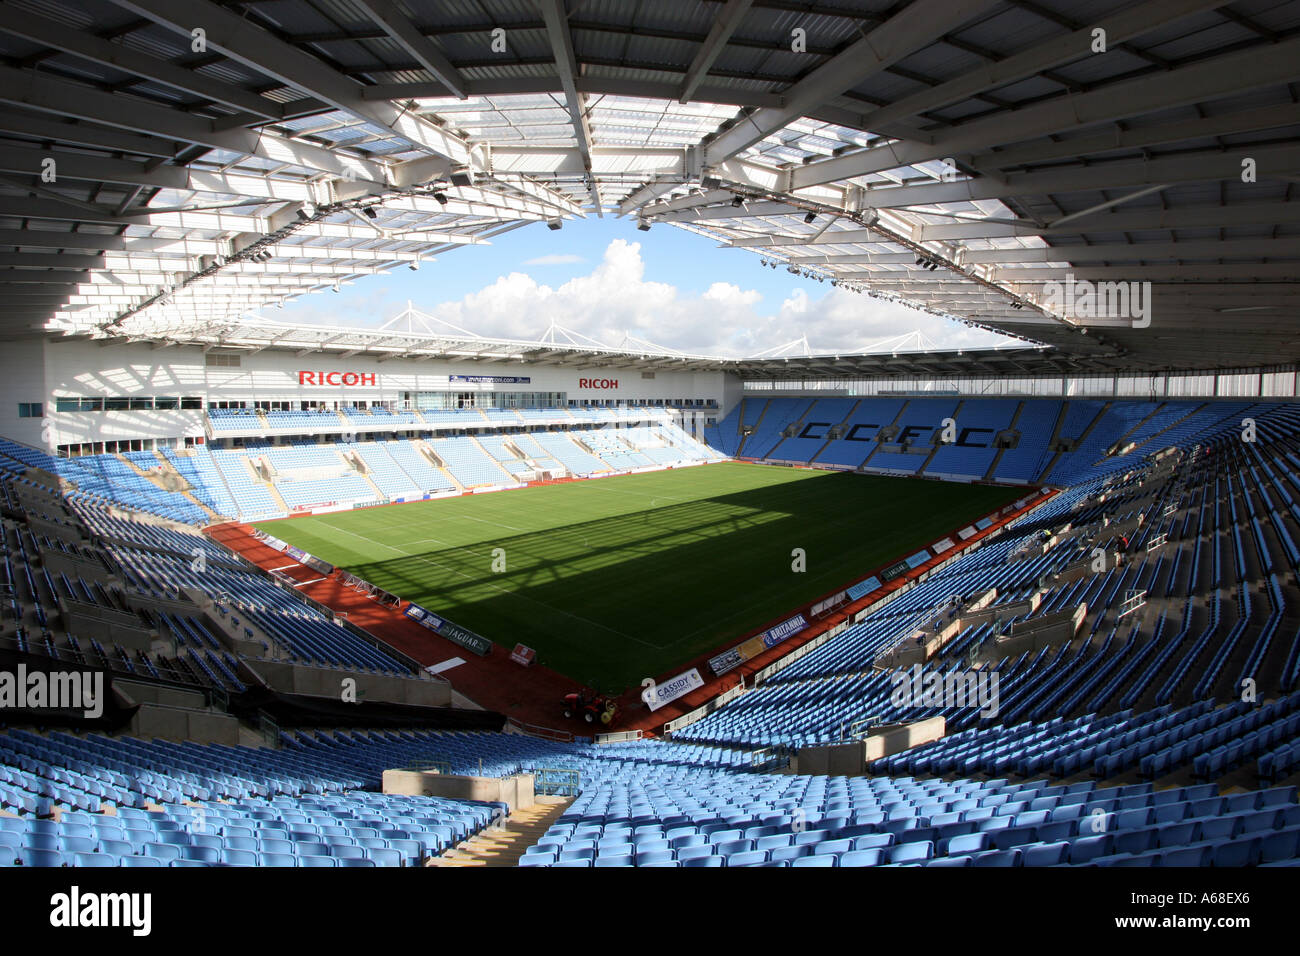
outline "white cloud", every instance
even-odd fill
[[[586,261],[584,257],[574,254],[549,254],[526,260],[523,264],[527,266],[550,266],[572,264],[580,263]]]
[[[612,241],[594,269],[553,288],[523,271],[510,272],[478,291],[435,305],[417,305],[422,311],[485,336],[535,340],[553,323],[616,347],[628,334],[679,351],[732,356],[750,355],[805,338],[815,353],[855,352],[916,330],[942,348],[980,348],[1007,342],[1004,338],[923,312],[826,285],[794,289],[778,306],[765,308],[760,292],[728,282],[715,282],[703,293],[684,292],[672,284],[647,280],[639,243],[619,239]],[[390,290],[380,287],[366,305],[388,318],[406,304],[394,302]],[[327,302],[313,296],[321,310],[311,318],[332,324],[357,324],[360,316],[331,314]],[[530,261],[566,258],[557,254]]]

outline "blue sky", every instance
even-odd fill
[[[312,294],[262,313],[273,321],[375,326],[400,313],[409,299],[417,309],[485,336],[538,339],[552,321],[613,346],[628,334],[674,349],[707,354],[751,355],[806,336],[814,352],[850,351],[917,328],[942,347],[975,347],[995,343],[994,337],[938,318],[762,266],[758,256],[742,250],[720,248],[709,239],[660,223],[647,232],[637,230],[633,220],[588,216],[553,232],[539,222],[493,238],[490,246],[464,247],[422,264],[417,272],[401,266],[387,275],[364,277],[335,293]]]

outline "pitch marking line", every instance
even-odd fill
[[[476,521],[497,527],[523,533],[536,533],[525,529],[468,515],[451,515],[450,518],[458,518]]]
[[[551,605],[528,596],[502,587],[482,578],[471,575],[461,570],[443,565],[424,555],[416,555],[385,543],[376,541],[326,522],[323,522],[329,527],[348,535],[385,548],[412,559],[458,575],[479,584],[484,584],[502,594],[540,606],[556,613],[582,622],[635,642],[644,646],[659,649],[660,645],[650,644],[619,630]],[[459,550],[480,556],[466,548],[455,548]]]

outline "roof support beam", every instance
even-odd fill
[[[1189,270],[1185,265],[1152,265],[1037,267],[994,269],[992,278],[999,283],[1038,282],[1063,279],[1072,274],[1077,279],[1112,279],[1124,281],[1167,279],[1175,281],[1186,280]],[[1294,262],[1255,264],[1196,264],[1195,277],[1202,280],[1239,279],[1293,279],[1298,269]]]
[[[619,206],[619,216],[625,216],[639,209],[645,205],[683,185],[683,180],[678,177],[669,177],[664,179],[646,183],[628,196]]]
[[[727,0],[725,6],[717,14],[714,23],[688,69],[678,96],[678,102],[682,104],[689,103],[728,41],[752,5],[753,0]]]
[[[0,5],[0,30],[57,50],[198,96],[263,119],[274,120],[284,118],[283,106],[267,98],[137,51],[128,46],[103,40],[86,32],[35,14]]]
[[[555,207],[559,213],[581,217],[585,215],[581,207],[561,192],[526,176],[518,175],[493,175],[493,182],[505,186],[537,201]]]
[[[265,177],[212,173],[193,170],[182,166],[145,164],[61,150],[57,156],[57,176],[62,179],[102,182],[286,201],[304,201],[312,198],[312,191],[308,182]],[[42,159],[50,155],[48,150],[30,147],[0,145],[0,170],[32,175],[40,172]]]
[[[121,130],[74,121],[61,120],[44,114],[23,109],[0,108],[0,130],[22,136],[121,153],[171,160],[176,157],[182,147],[176,141],[159,137],[135,134]]]
[[[1097,28],[1104,29],[1110,47],[1192,14],[1222,6],[1222,0],[1152,0],[1146,3],[1126,8],[1085,28],[1033,45],[1022,53],[965,71],[957,78],[896,101],[866,114],[863,118],[866,128],[889,133],[891,124],[949,105],[1091,55],[1092,31]]]
[[[868,229],[855,229],[825,230],[820,235],[792,236],[774,234],[770,235],[733,239],[727,245],[734,248],[743,248],[781,246],[790,246],[797,247],[828,244],[880,243],[889,241],[887,237]]]
[[[419,31],[391,0],[357,0],[358,5],[399,45],[442,83],[453,95],[462,100],[467,98],[465,81],[459,72],[428,37]]]
[[[457,136],[411,112],[386,102],[365,101],[361,94],[362,85],[339,73],[315,57],[279,39],[233,11],[206,0],[112,0],[118,5],[189,37],[196,23],[204,26],[209,47],[292,88],[297,89],[351,115],[389,130],[427,151],[459,164],[470,164],[472,154],[467,144]]]
[[[1249,89],[1265,88],[1295,81],[1295,63],[1300,57],[1300,36],[1274,44],[1266,44],[1194,63],[1163,73],[1110,84],[1079,95],[1065,95],[1017,110],[965,123],[930,143],[897,141],[857,153],[812,163],[795,170],[791,179],[794,190],[988,149],[1001,144],[1016,143],[1065,131],[1228,96]]]
[[[120,235],[107,235],[83,231],[51,231],[16,229],[0,229],[0,246],[18,246],[41,249],[72,249],[98,251],[125,250],[129,242],[181,243],[185,240],[132,240]]]
[[[597,213],[601,214],[601,199],[593,172],[592,151],[594,145],[582,95],[577,89],[575,80],[578,72],[578,67],[567,19],[564,0],[539,0],[556,68],[564,94],[569,115],[588,180],[592,201]]]
[[[1191,261],[1245,258],[1300,259],[1300,238],[1204,240],[1177,242],[1114,243],[1080,246],[1019,247],[993,250],[964,250],[962,265],[1004,264],[1057,262],[1062,263],[1105,262],[1114,263],[1177,260]],[[913,252],[840,255],[800,254],[797,246],[787,253],[796,264],[805,266],[851,264],[913,264],[916,256]]]
[[[1228,228],[1245,225],[1300,223],[1300,202],[1278,202],[1225,205],[1199,205],[1171,208],[1151,207],[1106,213],[1102,211],[1090,214],[1081,221],[1071,220],[1069,226],[1043,227],[1028,221],[1016,224],[988,222],[971,222],[920,225],[919,241],[957,241],[990,238],[1167,231],[1186,228]]]
[[[811,111],[816,107],[853,88],[865,79],[894,64],[997,4],[994,0],[916,0],[787,90],[782,107],[761,109],[738,121],[734,126],[718,135],[708,144],[705,154],[705,167],[717,166]]]
[[[0,267],[28,267],[61,270],[85,270],[102,268],[105,257],[93,255],[39,253],[27,253],[0,253]],[[27,278],[21,273],[11,273],[10,278]]]
[[[386,183],[385,166],[263,131],[244,129],[221,129],[216,121],[186,114],[167,107],[99,90],[32,71],[0,66],[0,100],[40,111],[147,135],[164,137],[191,144],[253,156],[302,167],[308,172],[326,173],[374,183]]]
[[[878,209],[1047,194],[1085,192],[1103,189],[1150,186],[1154,184],[1239,179],[1241,173],[1240,156],[1215,150],[1139,161],[1117,161],[1080,167],[1074,166],[1010,175],[1001,179],[979,178],[947,183],[928,182],[914,185],[880,187],[864,190],[864,204]],[[1261,179],[1269,179],[1271,171],[1293,169],[1300,165],[1300,147],[1289,144],[1250,147],[1250,155],[1257,160]]]
[[[1129,129],[1114,125],[1093,134],[1032,143],[970,156],[969,165],[981,172],[1064,159],[1073,159],[1097,153],[1139,149],[1181,143],[1185,141],[1300,125],[1300,104],[1284,104],[1248,109],[1228,114]]]

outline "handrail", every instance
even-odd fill
[[[553,729],[521,721],[515,718],[509,718],[507,722],[509,726],[513,727],[521,733],[532,736],[563,742],[573,742],[575,738],[573,732]]]
[[[639,740],[644,738],[644,732],[640,729],[636,730],[613,732],[596,735],[593,739],[594,744],[600,746],[631,741]]]
[[[581,789],[581,779],[578,771],[566,768],[560,768],[541,767],[531,769],[534,779],[534,792],[546,795],[577,796]]]
[[[841,729],[841,741],[848,741],[858,739],[865,735],[864,732],[880,724],[883,719],[880,715],[873,715],[850,722],[846,728]]]
[[[272,748],[279,748],[279,737],[280,729],[278,724],[266,710],[260,709],[257,711],[258,729]]]
[[[420,772],[434,772],[445,775],[451,775],[451,765],[449,761],[443,760],[429,760],[425,761],[414,761],[409,763],[401,768],[402,770]]]

